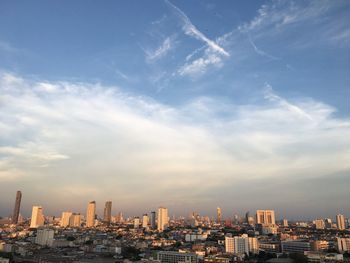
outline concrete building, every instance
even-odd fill
[[[150,217],[150,225],[151,229],[156,229],[156,212],[154,211],[152,211]]]
[[[161,252],[157,252],[157,260],[162,263],[196,263],[198,262],[198,258],[196,254],[194,253],[185,253],[173,251],[159,251]]]
[[[225,239],[225,251],[226,253],[230,253],[238,255],[239,254],[248,254],[249,256],[249,243],[248,236],[244,236],[240,237],[239,236],[231,237],[226,236]]]
[[[18,222],[19,215],[20,209],[20,207],[22,195],[21,191],[17,191],[16,196],[15,204],[13,213],[11,223],[13,224],[17,224]]]
[[[217,207],[217,222],[219,225],[222,221],[222,212],[220,207]]]
[[[325,229],[325,223],[323,219],[317,219],[314,221],[315,227],[316,229],[321,230]]]
[[[256,215],[256,223],[259,224],[268,226],[269,225],[275,225],[275,214],[274,210],[257,210]]]
[[[112,201],[106,201],[104,209],[104,213],[103,222],[108,225],[111,223],[111,215],[112,205]]]
[[[339,238],[338,236],[337,241],[337,247],[339,252],[342,253],[346,252],[350,252],[350,238]]]
[[[96,202],[94,201],[89,202],[89,203],[87,207],[86,222],[86,227],[93,227],[95,226],[95,222],[96,206]]]
[[[35,243],[40,245],[43,246],[52,246],[54,238],[54,230],[52,229],[45,229],[47,228],[40,229],[40,227],[37,231],[37,235],[35,239]]]
[[[149,218],[147,214],[144,214],[142,218],[142,227],[144,228],[148,228],[149,220]]]
[[[44,225],[44,219],[43,210],[41,206],[33,206],[32,210],[32,214],[31,219],[30,228],[37,228]]]
[[[165,230],[168,226],[168,209],[163,207],[160,207],[158,210],[157,226],[157,230],[161,232]]]
[[[281,244],[282,253],[303,253],[306,251],[311,251],[311,243],[308,241],[302,241],[297,240],[293,241],[282,241]]]
[[[340,214],[339,213],[336,217],[337,228],[340,230],[344,230],[345,228],[345,219],[344,215]]]
[[[68,227],[70,222],[70,217],[71,217],[73,213],[71,212],[62,212],[60,224],[61,227]]]
[[[134,229],[138,229],[140,225],[140,218],[139,217],[135,217],[134,220]]]
[[[81,224],[82,218],[81,214],[79,214],[73,213],[70,218],[69,222],[69,226],[72,227],[81,227]]]

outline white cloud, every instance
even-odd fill
[[[82,83],[35,81],[7,75],[0,80],[0,123],[9,129],[0,131],[0,179],[2,183],[31,179],[25,186],[29,192],[38,187],[35,182],[40,181],[41,187],[36,194],[47,195],[51,188],[60,189],[73,189],[75,185],[81,189],[79,195],[85,198],[96,189],[102,189],[98,198],[141,199],[145,202],[174,202],[178,200],[198,201],[198,206],[202,205],[199,197],[207,195],[217,189],[238,184],[249,184],[254,180],[266,178],[267,180],[315,177],[349,169],[350,157],[350,120],[334,118],[334,107],[309,99],[287,100],[275,94],[271,87],[267,87],[264,103],[257,105],[235,105],[223,100],[206,97],[198,98],[180,107],[171,107],[147,98],[121,92],[118,88]],[[56,87],[54,93],[39,88],[42,82]],[[20,79],[22,84],[18,86],[18,81],[9,81]],[[52,198],[51,203],[58,202]]]

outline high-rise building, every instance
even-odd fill
[[[323,219],[317,219],[313,222],[315,223],[315,228],[319,230],[321,230],[325,229],[325,223]]]
[[[124,213],[120,212],[116,215],[115,220],[115,222],[118,223],[123,223],[124,219],[123,218],[123,214]]]
[[[221,208],[219,207],[217,207],[217,223],[220,224],[222,220]]]
[[[112,201],[107,201],[105,204],[104,212],[104,216],[103,220],[105,224],[109,225],[111,221],[111,213],[112,205]]]
[[[343,238],[337,237],[337,247],[339,252],[342,253],[346,252],[350,252],[350,238]]]
[[[89,203],[87,207],[86,222],[86,227],[93,227],[95,226],[95,222],[96,206],[96,202],[94,201],[89,202]]]
[[[336,217],[337,227],[339,230],[344,230],[345,228],[345,219],[344,215],[340,214],[339,213]]]
[[[226,253],[241,254],[249,254],[249,240],[248,236],[244,236],[240,237],[239,236],[231,237],[226,236],[225,239],[225,251]]]
[[[148,228],[149,220],[149,218],[147,214],[144,214],[142,218],[142,227],[144,228]]]
[[[139,217],[135,217],[134,220],[134,229],[138,229],[140,225],[140,218]]]
[[[41,206],[33,206],[32,210],[32,214],[31,219],[30,228],[37,228],[44,225],[44,219],[43,210]]]
[[[15,204],[12,218],[12,224],[17,224],[18,222],[19,215],[20,209],[20,207],[22,195],[21,191],[17,191],[16,196]]]
[[[257,210],[256,215],[256,223],[259,224],[267,226],[275,225],[275,214],[274,210]]]
[[[283,227],[288,227],[289,226],[288,221],[287,219],[283,219],[283,223],[282,221],[283,225]]]
[[[151,229],[156,229],[156,213],[157,212],[153,211],[151,213],[150,219],[150,223]]]
[[[71,215],[72,217],[72,212],[62,212],[60,224],[61,227],[68,227],[69,225]]]
[[[163,207],[160,207],[158,210],[157,226],[157,230],[160,231],[164,231],[168,226],[168,209]]]
[[[43,228],[45,229],[38,229],[36,238],[35,239],[35,243],[40,245],[43,246],[52,246],[52,245],[54,238],[54,231],[53,229],[49,229]]]
[[[79,214],[74,213],[70,216],[69,225],[71,227],[80,227],[81,225],[82,216]]]

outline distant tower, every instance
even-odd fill
[[[221,224],[222,218],[221,208],[219,207],[217,207],[217,223],[220,224]]]
[[[249,211],[247,211],[245,215],[245,221],[248,225],[249,223]]]
[[[17,224],[18,222],[19,215],[20,209],[20,207],[22,195],[21,191],[17,191],[16,196],[15,206],[14,209],[12,219],[12,224]]]
[[[161,232],[165,230],[163,229],[166,229],[168,225],[168,209],[163,207],[160,207],[158,210],[157,230]]]
[[[104,216],[103,220],[105,224],[109,225],[111,221],[111,213],[112,205],[112,201],[107,201],[105,204],[104,212]]]
[[[142,218],[142,227],[144,228],[148,228],[149,218],[147,214],[144,214]]]
[[[37,228],[44,225],[44,219],[43,210],[41,206],[33,206],[32,211],[31,221],[30,228]]]
[[[151,229],[156,229],[156,213],[157,212],[153,211],[151,213],[150,221]]]
[[[275,211],[273,210],[257,210],[256,215],[256,223],[259,224],[267,226],[275,225]]]
[[[70,219],[73,213],[71,212],[62,212],[60,224],[61,227],[68,227],[69,225]]]
[[[339,230],[344,230],[345,228],[345,219],[344,215],[340,214],[339,213],[336,217],[337,227]]]
[[[96,204],[96,202],[94,201],[90,201],[87,208],[86,221],[86,227],[94,227],[95,223]]]

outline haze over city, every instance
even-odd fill
[[[194,211],[214,217],[218,206],[222,208],[223,217],[264,209],[276,210],[276,218],[303,219],[333,217],[340,213],[350,217],[350,88],[350,1],[168,1],[106,1],[101,5],[88,1],[32,2],[0,1],[0,216],[11,216],[16,190],[23,192],[21,212],[26,217],[30,216],[33,205],[43,205],[45,215],[60,215],[63,210],[85,213],[88,201],[96,200],[97,214],[103,215],[105,200],[113,200],[113,214],[122,211],[129,216],[140,215],[165,205],[171,214],[185,216]]]

